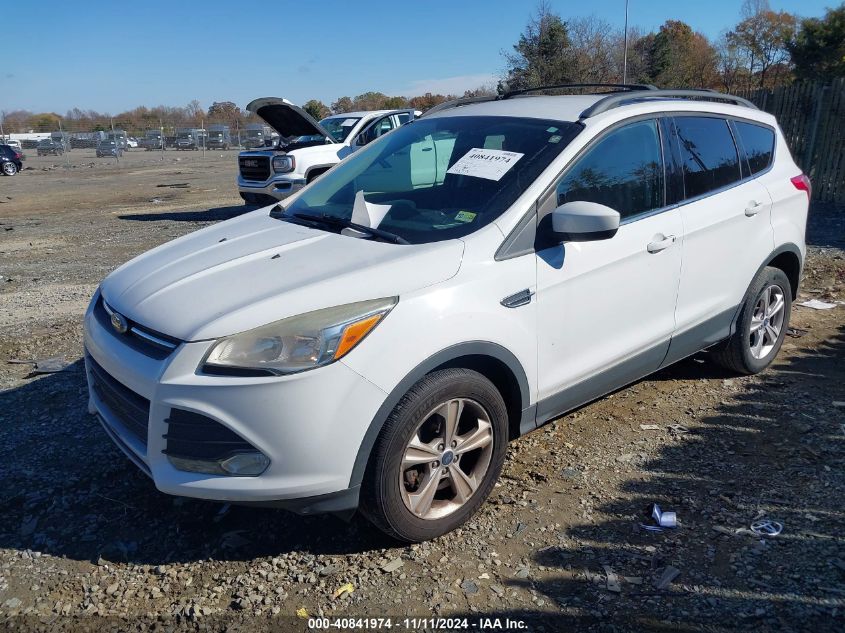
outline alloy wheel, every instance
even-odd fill
[[[769,285],[759,294],[751,319],[749,343],[752,356],[759,360],[767,357],[775,347],[779,339],[784,322],[785,312],[784,290],[778,285]]]
[[[490,466],[494,443],[494,432],[489,415],[479,403],[467,398],[455,398],[442,403],[429,412],[415,430],[405,449],[399,472],[399,484],[402,497],[407,509],[417,517],[428,520],[440,519],[453,513],[465,505],[481,484]]]
[[[6,175],[11,176],[16,174],[17,168],[15,164],[11,162],[3,163],[3,173]]]

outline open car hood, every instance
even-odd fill
[[[306,111],[285,99],[274,97],[264,97],[253,100],[245,108],[260,117],[284,138],[304,136],[322,135],[334,142],[330,134],[312,117]]]

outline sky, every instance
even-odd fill
[[[241,107],[258,96],[281,96],[300,104],[313,97],[329,104],[341,96],[353,96],[371,90],[391,95],[412,96],[427,93],[459,93],[496,80],[504,71],[503,49],[510,50],[537,6],[536,0],[447,0],[346,2],[342,0],[279,0],[259,2],[152,0],[133,1],[91,0],[79,3],[62,0],[21,0],[7,3],[0,14],[0,28],[15,51],[0,68],[0,111],[22,109],[63,114],[72,107],[114,114],[141,105],[184,105],[196,98],[206,109],[213,101],[233,101]],[[709,0],[701,2],[670,0],[629,0],[629,24],[645,31],[655,30],[667,19],[682,20],[713,39],[740,20],[741,0]],[[625,0],[549,0],[550,7],[565,19],[595,14],[621,29],[623,24]],[[835,0],[769,0],[773,9],[820,17]]]

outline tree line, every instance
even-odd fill
[[[645,33],[635,27],[626,34],[599,16],[564,19],[544,2],[539,5],[511,50],[503,51],[505,70],[497,85],[482,86],[461,95],[432,94],[410,97],[389,95],[370,91],[354,97],[342,96],[328,105],[317,99],[308,100],[302,107],[318,121],[326,116],[360,110],[409,108],[423,111],[453,98],[489,95],[533,86],[575,83],[643,83],[675,88],[709,88],[727,92],[741,92],[758,88],[774,88],[801,79],[828,80],[845,75],[845,2],[827,11],[822,18],[804,18],[782,11],[774,11],[766,0],[744,0],[740,21],[713,41],[680,20],[668,20],[655,32]],[[115,115],[74,108],[63,116],[53,113],[34,113],[22,110],[0,112],[4,132],[49,131],[98,131],[114,127],[137,133],[164,125],[170,127],[196,127],[213,123],[227,124],[233,129],[257,122],[253,116],[230,101],[215,102],[205,110],[196,99],[184,107],[162,106],[151,107],[141,106]]]

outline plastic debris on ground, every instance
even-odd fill
[[[672,566],[667,566],[663,571],[659,579],[655,583],[655,588],[659,590],[667,588],[677,576],[681,574],[680,570]]]
[[[355,589],[353,583],[345,583],[335,591],[333,595],[333,599],[337,599],[347,594],[351,594]]]
[[[648,531],[657,532],[662,532],[664,528],[677,528],[677,519],[676,512],[672,511],[663,511],[657,503],[650,506],[650,517],[654,520],[654,524],[640,523],[640,527]]]
[[[783,530],[783,526],[780,522],[769,519],[761,519],[752,523],[750,527],[751,531],[756,534],[762,536],[778,536]]]

